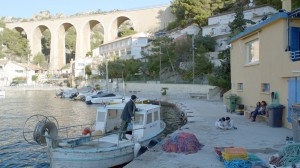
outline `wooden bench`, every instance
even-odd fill
[[[190,97],[193,98],[206,99],[207,99],[208,94],[206,93],[189,93]]]
[[[256,121],[261,121],[268,122],[268,117],[265,115],[257,115],[256,117]],[[252,111],[254,111],[254,108],[251,108],[244,110],[244,116],[247,118],[249,118]]]
[[[129,90],[129,93],[132,94],[138,94],[136,93],[140,92],[142,91],[134,90]]]

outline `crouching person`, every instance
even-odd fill
[[[221,118],[215,122],[215,127],[221,129],[225,129],[225,117],[223,117]]]
[[[237,128],[234,124],[233,120],[230,119],[230,117],[226,117],[225,120],[225,129],[237,129]]]

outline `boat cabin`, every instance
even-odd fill
[[[160,106],[156,105],[148,104],[136,104],[136,105],[139,110],[135,112],[134,121],[133,121],[131,126],[127,127],[128,131],[131,131],[132,137],[138,140],[149,137],[149,138],[153,135],[151,134],[157,133],[160,129]],[[97,108],[96,121],[96,131],[95,129],[96,134],[107,134],[111,133],[116,132],[118,131],[122,120],[120,119],[125,103],[121,103],[123,104],[115,104]]]

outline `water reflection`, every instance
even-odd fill
[[[97,105],[87,105],[83,102],[79,102],[66,99],[55,98],[55,91],[6,91],[6,97],[0,100],[1,109],[0,114],[0,167],[14,168],[17,167],[49,167],[49,162],[46,147],[28,144],[23,137],[23,127],[27,118],[33,115],[40,114],[46,116],[54,116],[58,121],[60,127],[64,127],[72,125],[94,123],[95,119]],[[178,120],[178,115],[176,107],[169,105],[162,107],[162,119],[167,123],[167,128],[164,134],[172,132],[183,124],[179,118]]]

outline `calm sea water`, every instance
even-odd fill
[[[10,168],[21,167],[35,167],[37,168],[50,166],[46,148],[41,146],[28,144],[23,137],[23,128],[27,118],[33,115],[38,114],[49,116],[54,116],[57,120],[59,124],[59,127],[69,126],[71,125],[92,123],[95,121],[96,109],[99,105],[87,105],[83,102],[73,101],[69,99],[65,99],[55,98],[55,91],[6,91],[6,98],[0,98],[0,167]],[[171,133],[183,124],[178,117],[179,115],[177,109],[171,106],[164,106],[162,109],[162,117],[165,121],[168,129],[165,132],[165,134]]]

